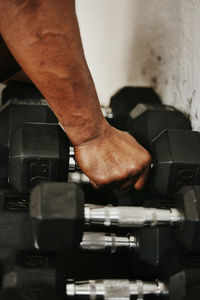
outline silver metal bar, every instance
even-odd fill
[[[113,113],[111,108],[109,107],[107,107],[101,106],[101,110],[104,117],[110,119],[114,118],[113,117]]]
[[[91,300],[101,299],[108,300],[118,299],[122,300],[126,300],[131,299],[132,296],[137,296],[137,300],[143,300],[145,295],[168,295],[169,293],[168,289],[165,283],[159,281],[153,282],[144,282],[139,280],[135,281],[131,281],[122,279],[124,280],[92,280],[72,283],[66,284],[66,295],[69,296],[79,298],[85,297]]]
[[[70,146],[69,149],[69,172],[72,172],[77,170],[80,171],[80,168],[75,159],[74,147],[72,146]]]
[[[138,240],[135,235],[117,235],[113,233],[93,232],[85,232],[83,235],[82,241],[79,247],[83,250],[88,250],[92,251],[95,250],[106,251],[106,250],[112,253],[114,253],[117,251],[128,251],[139,248],[139,244]]]
[[[172,225],[185,219],[180,211],[174,208],[168,209],[145,208],[143,207],[121,207],[105,206],[85,205],[85,225],[91,225],[91,224],[107,226],[126,227],[136,227],[151,226],[171,224]]]
[[[78,172],[69,172],[68,175],[68,182],[81,183],[86,183],[84,184],[88,183],[86,184],[90,183],[90,181],[88,177],[83,173],[76,171]]]

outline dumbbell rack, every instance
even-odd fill
[[[27,270],[38,270],[39,268],[43,270],[40,274],[45,270],[48,278],[48,269],[56,269],[59,275],[57,279],[58,283],[57,288],[63,290],[63,281],[66,284],[65,291],[68,297],[72,299],[79,299],[79,296],[84,295],[88,299],[131,299],[137,296],[137,299],[145,299],[145,293],[153,296],[147,299],[162,299],[169,296],[169,290],[166,281],[168,269],[167,265],[171,264],[170,272],[176,273],[179,268],[183,258],[181,253],[174,253],[165,264],[152,265],[140,260],[133,256],[132,250],[138,248],[137,237],[133,228],[128,230],[128,235],[124,235],[127,231],[126,226],[118,226],[120,222],[126,225],[130,224],[130,218],[134,217],[138,224],[137,215],[144,215],[140,222],[140,226],[147,225],[154,229],[155,224],[161,222],[175,223],[182,221],[182,215],[177,210],[173,208],[169,211],[162,211],[163,207],[171,207],[172,199],[166,199],[161,206],[160,199],[151,199],[151,203],[158,205],[159,214],[155,209],[148,209],[139,207],[135,207],[134,213],[128,208],[124,207],[121,211],[117,213],[118,207],[107,206],[107,209],[92,205],[95,199],[99,203],[99,199],[103,200],[106,204],[110,200],[113,204],[117,197],[112,195],[111,201],[110,194],[94,191],[88,186],[88,178],[79,172],[79,167],[74,159],[73,147],[70,147],[69,154],[69,178],[71,182],[80,182],[85,191],[89,192],[90,200],[90,204],[85,207],[85,226],[93,225],[93,231],[84,233],[80,247],[83,251],[68,251],[68,253],[62,251],[58,253],[25,249],[17,250],[15,254],[15,259],[6,256],[6,263],[3,267],[3,274],[13,274],[4,277],[2,286],[6,289],[13,284],[14,272],[9,273],[13,266],[13,260],[16,266],[23,269],[24,275],[20,278],[21,282],[25,281],[26,273],[31,279],[31,274]],[[29,204],[29,192],[22,194],[14,190],[10,191],[10,186],[6,185],[0,196],[2,207],[2,212],[6,210],[14,214],[16,212],[27,213]],[[116,122],[118,128],[127,130],[123,128],[125,120],[124,115],[121,119],[123,126],[115,119],[116,115],[111,108],[102,108],[103,113],[110,123]],[[31,99],[31,101],[21,100],[21,105],[28,107],[34,104],[39,110],[41,105],[42,109],[49,111],[49,108],[44,100],[37,100]],[[199,258],[193,253],[189,253],[184,262],[192,267],[197,267],[200,262]],[[140,203],[142,192],[139,197],[137,192],[130,191],[126,193],[125,198],[135,199],[133,204],[137,205],[137,197]],[[16,99],[5,103],[1,111],[5,111],[5,108],[12,104],[19,107],[20,103]],[[44,122],[58,122],[50,111],[50,120],[44,120]],[[98,226],[101,222],[105,225],[103,235]],[[9,143],[4,134],[5,143],[3,150],[7,147]],[[120,199],[118,192],[118,205],[124,201]],[[45,281],[44,286],[50,287],[49,282]],[[189,122],[185,126],[190,129]],[[111,234],[109,226],[113,226]],[[119,251],[115,251],[118,244]],[[174,110],[168,107],[167,111]],[[58,294],[55,299],[60,299]],[[129,116],[135,116],[134,112]],[[121,193],[121,199],[125,196]],[[148,248],[145,255],[148,256]],[[21,274],[20,272],[16,271],[16,274]],[[32,116],[30,121],[34,121]],[[129,122],[129,127],[133,120]],[[120,214],[120,218],[115,217]],[[155,109],[152,105],[151,110]],[[144,195],[149,194],[146,191]],[[35,244],[36,249],[39,246]]]

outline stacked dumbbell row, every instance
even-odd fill
[[[158,299],[181,300],[183,299],[194,300],[198,299],[200,292],[199,286],[200,282],[200,269],[193,269],[186,268],[164,279],[152,281],[117,279],[87,280],[74,282],[68,278],[64,274],[60,274],[54,269],[34,268],[25,268],[15,265],[1,278],[1,288],[3,289],[0,294],[2,300],[13,299],[32,299],[32,294],[35,295],[34,299],[83,299],[103,299],[107,300],[120,299]],[[12,298],[7,298],[11,295]]]
[[[60,245],[62,250],[76,249],[80,247],[87,250],[108,248],[111,252],[120,250],[125,251],[129,249],[139,253],[139,257],[143,259],[141,252],[151,232],[152,240],[149,246],[155,251],[154,258],[156,257],[159,249],[165,247],[158,243],[157,251],[155,247],[156,239],[163,227],[147,228],[140,230],[130,231],[131,226],[127,226],[124,216],[130,216],[130,208],[89,207],[81,208],[82,199],[81,192],[76,191],[77,187],[68,185],[65,189],[75,189],[75,195],[79,194],[80,198],[75,197],[77,207],[71,206],[73,198],[67,202],[70,207],[69,212],[74,209],[72,216],[66,215],[63,205],[66,198],[61,200],[60,196],[63,192],[55,182],[55,186],[48,185],[46,198],[49,194],[48,188],[56,189],[58,194],[53,196],[61,201],[60,205],[54,204],[41,206],[48,209],[47,219],[43,219],[38,222],[37,213],[31,206],[30,213],[32,221],[32,227],[28,226],[28,214],[24,212],[12,215],[14,222],[10,221],[10,228],[19,227],[17,241],[23,241],[23,246],[20,242],[17,246],[10,245],[11,249],[31,248],[35,246],[48,250],[59,250],[54,246],[58,239],[64,243]],[[132,118],[123,129],[127,129],[137,137],[137,131],[145,121],[150,129],[145,137],[147,142],[146,147],[152,151],[154,160],[154,172],[152,176],[155,183],[152,187],[154,191],[161,192],[166,196],[174,195],[179,187],[186,184],[198,184],[198,159],[199,137],[198,133],[189,131],[168,131],[155,138],[158,133],[166,128],[191,129],[188,121],[180,112],[168,107],[164,108],[160,106],[146,107],[147,111],[142,114],[142,124],[139,120],[139,128],[137,124],[140,111],[144,110],[144,106],[139,105],[136,110],[131,112]],[[61,181],[66,180],[69,169],[69,146],[65,135],[58,125],[46,124],[24,124],[15,131],[11,137],[10,154],[10,183],[21,192],[28,193],[33,186],[41,181]],[[152,209],[138,208],[137,212],[141,218],[147,216],[147,223],[156,224],[156,218],[165,224],[176,223],[186,224],[183,232],[187,233],[188,223],[195,221],[187,217],[187,205],[183,205],[183,208],[170,210],[174,212]],[[93,212],[96,217],[94,223],[96,224],[113,225],[112,219],[115,225],[116,211],[119,223],[122,218],[129,230],[126,234],[93,232],[86,231],[83,235],[83,223],[93,223],[87,215]],[[39,199],[30,201],[36,208],[38,203],[45,203],[41,191],[37,189],[43,189],[42,185],[37,187],[34,193],[41,195],[41,199],[32,195],[31,199]],[[50,134],[44,143],[40,143],[41,149],[37,149],[38,139],[42,132]],[[25,198],[21,203],[21,208],[16,204],[12,202],[15,211],[25,209],[28,202]],[[48,148],[52,135],[55,142],[50,153]],[[132,215],[132,221],[136,227],[141,224]],[[55,213],[56,207],[58,220],[54,220],[55,215],[51,215],[51,211]],[[35,157],[29,143],[33,142],[32,147],[36,148]],[[69,226],[63,226],[60,224],[75,224],[69,231]],[[154,113],[157,114],[157,124],[151,123],[155,118]],[[184,148],[185,152],[180,158],[179,153]],[[173,125],[174,120],[179,120],[178,115],[181,121]],[[34,241],[30,236],[31,230],[34,234]],[[53,247],[52,233],[56,239]],[[191,155],[192,159],[188,160],[188,150]],[[72,235],[72,230],[76,238],[75,244]],[[110,111],[107,117],[113,119]],[[150,263],[156,262],[150,257]],[[25,236],[29,237],[26,245]],[[163,157],[163,149],[167,149]],[[161,122],[166,115],[166,121]],[[196,233],[196,226],[192,231]],[[55,227],[60,230],[54,232]],[[137,139],[142,136],[140,132]],[[167,120],[170,125],[165,125]],[[30,136],[35,136],[31,141]],[[99,212],[101,221],[98,220]],[[170,161],[174,161],[173,167]],[[87,217],[83,218],[83,212]],[[82,218],[78,217],[81,212]],[[121,213],[125,214],[120,218]],[[73,168],[76,169],[76,163]],[[114,220],[112,217],[114,211]],[[6,229],[3,234],[6,235]],[[23,215],[22,220],[20,214]],[[110,213],[110,221],[108,217]]]
[[[21,192],[26,192],[40,177],[44,180],[51,181],[62,181],[66,179],[68,171],[72,171],[67,160],[68,155],[67,150],[68,144],[65,135],[59,127],[47,123],[51,122],[55,123],[55,117],[50,110],[44,101],[28,101],[22,100],[18,102],[12,99],[12,105],[7,102],[5,107],[3,107],[1,114],[8,119],[4,122],[9,125],[8,129],[4,131],[4,136],[2,139],[0,133],[0,141],[4,146],[8,144],[8,137],[13,133],[11,137],[10,154],[11,159],[9,176],[11,184]],[[122,127],[131,133],[145,146],[149,149],[151,149],[152,140],[165,128],[184,129],[190,129],[190,123],[186,117],[178,111],[168,106],[139,104],[131,111],[129,120],[126,122],[126,126],[121,123]],[[23,121],[46,122],[43,126],[41,124],[23,125],[19,126]],[[108,119],[116,120],[120,123],[120,116],[109,114],[107,114]],[[23,173],[23,162],[31,171],[27,179],[27,171]],[[51,148],[47,146],[53,135],[56,141],[52,144]],[[166,153],[165,158],[166,162],[170,163],[169,159],[174,159],[174,157],[169,158],[169,153]],[[163,162],[155,153],[155,161],[162,164]],[[159,186],[163,191],[163,187],[160,184],[155,182],[156,188],[159,192]],[[160,179],[168,184],[169,178],[162,178]],[[78,179],[83,178],[82,181],[86,181],[84,177],[78,175]],[[6,167],[4,166],[2,173],[6,173]],[[184,156],[181,163],[187,162]],[[41,143],[41,152],[37,147]],[[169,132],[170,136],[178,134]],[[73,180],[77,177],[70,174]],[[173,142],[174,137],[169,137]],[[64,162],[63,168],[59,167]],[[174,149],[178,152],[182,149]],[[38,112],[33,114],[34,109]],[[168,147],[171,148],[171,144],[169,143]],[[44,139],[44,134],[48,135]],[[160,174],[156,174],[158,179]],[[7,139],[5,143],[5,135]],[[16,157],[19,157],[17,162]],[[29,183],[24,183],[28,180]],[[26,188],[21,186],[26,185]],[[43,113],[41,117],[41,110]],[[158,144],[161,142],[155,142]]]
[[[187,251],[200,253],[200,247],[198,242],[200,218],[199,204],[200,186],[193,186],[182,189],[177,196],[175,207],[177,208],[164,209],[137,207],[117,207],[90,205],[84,204],[84,195],[79,186],[72,183],[43,183],[36,186],[31,193],[29,214],[16,206],[15,211],[6,209],[2,210],[0,216],[0,234],[1,238],[0,247],[0,260],[17,250],[28,250],[36,248],[45,251],[70,251],[79,249],[92,251],[96,250],[101,251],[108,250],[112,253],[119,252],[132,252],[133,260],[136,257],[152,265],[163,264],[170,252],[181,247]],[[117,234],[113,228],[126,228],[126,232]],[[100,226],[101,232],[93,230]],[[1,203],[1,207],[5,207],[5,203]],[[106,232],[109,226],[110,232]]]
[[[19,127],[11,139],[10,152],[10,159],[9,176],[10,184],[19,191],[24,193],[29,191],[39,181],[66,181],[69,170],[69,146],[66,135],[58,125],[54,124],[45,124],[27,123]],[[153,140],[152,144],[153,166],[151,181],[151,189],[161,195],[166,197],[173,196],[180,187],[185,184],[200,184],[199,167],[200,132],[185,130],[166,130]],[[51,147],[49,147],[49,141],[52,137]]]

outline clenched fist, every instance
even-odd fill
[[[75,147],[75,157],[81,169],[89,178],[92,185],[96,188],[108,187],[113,188],[124,189],[131,186],[138,190],[142,189],[145,184],[149,174],[151,161],[151,155],[131,136],[128,133],[120,131],[108,125],[107,126],[103,133],[93,139],[76,146]]]

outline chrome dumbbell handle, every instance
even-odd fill
[[[112,108],[110,107],[101,106],[101,110],[104,117],[108,119],[112,119],[113,117],[113,115]]]
[[[69,149],[69,171],[71,171],[72,172],[77,170],[80,171],[80,168],[75,159],[74,147],[72,146],[70,146]]]
[[[168,209],[145,208],[143,207],[121,207],[105,206],[85,205],[85,212],[84,210],[85,218],[85,225],[93,225],[91,224],[107,226],[126,227],[142,227],[148,225],[152,226],[161,225],[173,224],[184,220],[184,217],[180,211],[174,208]]]
[[[70,297],[76,297],[76,299],[81,299],[81,298],[93,300],[102,299],[106,300],[121,299],[125,300],[132,299],[133,296],[137,296],[137,300],[143,300],[145,295],[168,295],[168,289],[165,283],[159,281],[153,282],[144,282],[139,280],[135,281],[123,280],[90,280],[88,281],[70,283],[66,285],[66,295]]]
[[[85,232],[83,235],[82,241],[80,245],[81,250],[85,250],[94,251],[92,250],[109,251],[110,253],[114,253],[117,251],[130,251],[134,249],[136,250],[139,246],[139,243],[137,238],[136,235],[130,234],[121,236],[113,233],[93,232]]]

